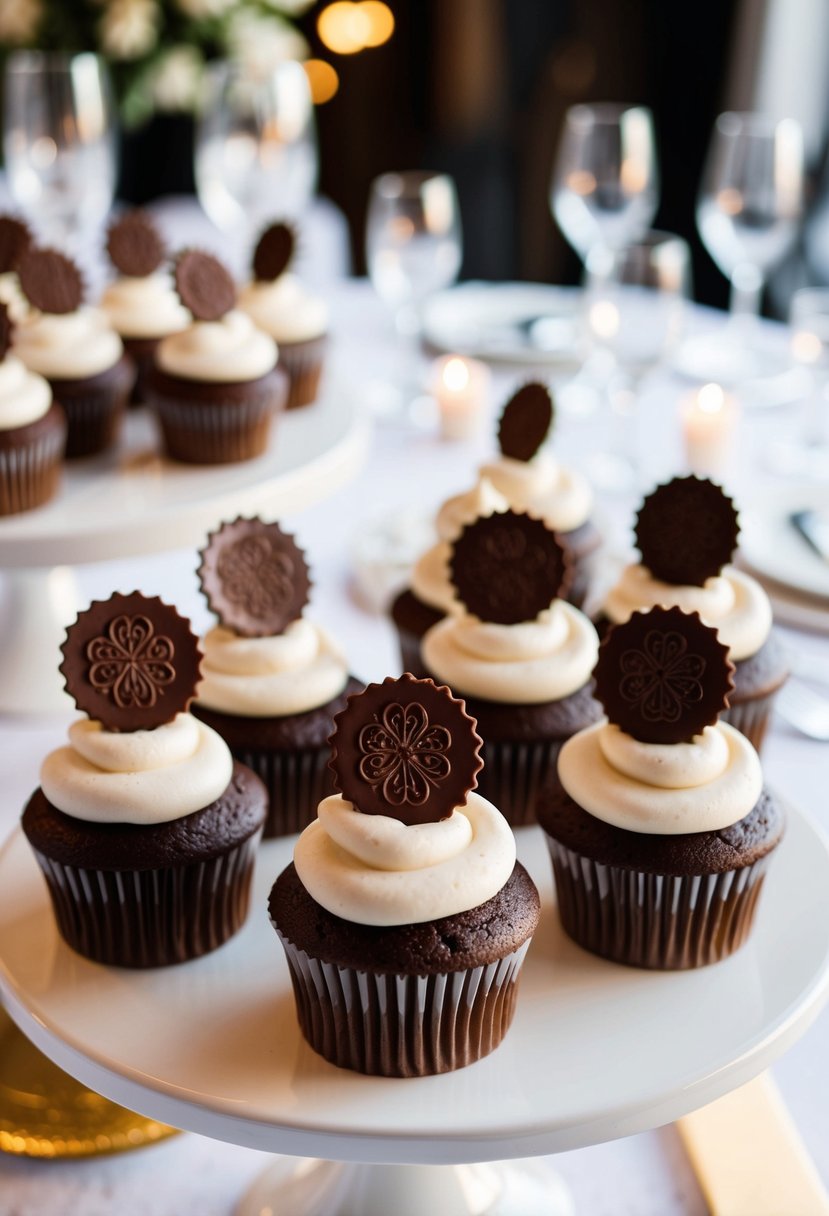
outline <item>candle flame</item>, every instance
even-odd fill
[[[470,372],[465,362],[461,358],[455,357],[449,359],[444,368],[443,375],[443,382],[447,389],[454,392],[461,391],[467,387],[470,379]]]
[[[699,391],[697,401],[700,410],[707,414],[716,414],[723,410],[725,402],[725,394],[721,386],[715,383],[710,383],[703,386]]]

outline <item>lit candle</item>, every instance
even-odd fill
[[[716,383],[708,383],[682,400],[680,410],[683,442],[686,463],[691,472],[704,475],[722,476],[728,464],[732,449],[738,414],[737,402]]]
[[[489,368],[481,361],[452,355],[437,360],[433,367],[433,392],[438,404],[441,434],[443,438],[455,440],[472,437],[479,431],[484,417],[490,385],[491,375]]]

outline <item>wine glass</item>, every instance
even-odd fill
[[[462,258],[461,221],[454,182],[448,175],[413,171],[384,174],[374,181],[371,188],[366,231],[366,254],[370,279],[377,294],[393,313],[400,346],[398,365],[401,382],[396,398],[416,395],[418,374],[417,355],[422,305],[431,294],[450,285],[457,278]],[[399,400],[392,408],[397,410]]]
[[[759,314],[762,292],[768,273],[786,256],[796,238],[803,207],[804,157],[803,134],[795,119],[774,120],[761,114],[727,112],[717,118],[703,174],[697,209],[697,223],[701,238],[716,265],[730,281],[732,326],[721,342],[725,366],[713,368],[717,379],[735,381],[763,374],[768,359],[752,348],[758,346],[756,320]]]
[[[688,243],[674,234],[654,230],[645,234],[642,239],[612,253],[608,264],[595,274],[588,274],[583,305],[584,324],[589,342],[612,360],[614,370],[608,380],[607,394],[609,450],[593,452],[591,473],[597,485],[612,491],[636,489],[640,480],[641,446],[636,405],[646,378],[667,358],[680,339],[686,316],[686,302],[690,295],[691,263]]]
[[[16,51],[7,58],[4,74],[3,113],[3,146],[10,193],[26,217],[31,220],[41,241],[77,250],[97,238],[112,203],[116,179],[116,143],[112,92],[105,63],[97,55]]]
[[[792,362],[803,374],[804,389],[801,408],[796,420],[796,433],[790,437],[775,440],[768,454],[770,467],[778,474],[800,478],[804,477],[825,480],[829,477],[829,288],[804,288],[794,293],[790,306],[790,350]]]
[[[592,273],[599,273],[605,252],[618,250],[641,236],[650,226],[658,206],[659,182],[652,116],[647,107],[612,104],[582,105],[572,106],[567,112],[550,185],[550,205],[554,217],[567,240],[584,262],[593,259]]]
[[[195,176],[199,199],[208,216],[219,229],[237,238],[241,250],[247,251],[257,231],[276,216],[296,220],[304,213],[317,185],[318,159],[313,106],[307,76],[300,63],[285,60],[263,75],[254,75],[233,61],[222,61],[208,67],[204,101],[197,127],[195,145]]]

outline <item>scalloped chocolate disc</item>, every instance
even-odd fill
[[[16,217],[8,215],[0,215],[0,273],[6,273],[15,269],[19,260],[33,243],[33,237],[31,231],[25,222]]]
[[[329,765],[340,793],[362,813],[390,816],[409,826],[446,819],[456,807],[464,805],[469,792],[477,786],[477,774],[484,765],[479,754],[483,743],[462,699],[455,698],[448,688],[407,673],[397,679],[390,677],[380,683],[369,684],[363,692],[348,697],[346,709],[334,717],[335,731],[331,737],[332,755]]]
[[[82,303],[84,292],[81,272],[73,261],[58,251],[50,248],[30,248],[21,256],[17,269],[21,289],[31,305],[42,312],[55,315],[67,314],[76,311]]]
[[[198,321],[218,321],[235,307],[236,300],[236,289],[230,273],[218,259],[207,253],[197,250],[186,250],[178,256],[175,263],[174,275],[176,290],[183,304]]]
[[[311,585],[304,555],[291,536],[274,523],[266,523],[258,518],[245,519],[240,517],[223,525],[209,536],[198,571],[201,586],[210,607],[222,624],[242,636],[259,637],[279,635],[293,621],[299,619],[307,602]]]
[[[132,210],[112,224],[108,230],[106,248],[111,261],[120,274],[128,277],[143,278],[151,275],[165,262],[166,254],[164,242],[151,216],[144,210]]]
[[[274,281],[285,272],[293,258],[296,250],[297,238],[294,229],[286,223],[280,222],[271,225],[263,232],[257,244],[253,259],[253,271],[255,279],[259,281]]]
[[[8,308],[5,303],[0,303],[0,362],[4,359],[10,348],[13,329],[13,325],[9,316]]]
[[[739,533],[738,515],[733,503],[719,486],[707,479],[689,476],[675,479],[658,487],[645,498],[637,516],[635,532],[643,563],[655,578],[671,584],[702,586],[708,578],[717,575],[733,556]]]
[[[126,596],[116,592],[107,601],[95,601],[70,625],[62,650],[64,657],[60,667],[67,689],[79,709],[103,724],[106,730],[131,732],[161,726],[186,709],[194,695],[199,678],[201,656],[198,639],[185,618],[159,598],[134,592]]]
[[[536,454],[548,435],[553,419],[553,401],[547,386],[539,382],[529,382],[517,390],[505,405],[500,420],[498,432],[498,442],[501,453],[505,456],[520,461],[529,461]]]
[[[564,592],[568,582],[570,561],[568,552],[544,522],[531,516],[509,510],[478,519],[465,527],[450,550],[450,577],[459,599],[469,613],[486,622],[512,624],[533,620]]]
[[[686,742],[717,721],[718,715],[728,704],[728,695],[733,689],[733,665],[728,657],[728,648],[718,640],[717,630],[704,625],[698,613],[686,613],[675,607],[633,613],[626,623],[612,626],[601,645],[595,671],[595,694],[602,704],[609,720],[633,738],[645,742],[671,744]]]

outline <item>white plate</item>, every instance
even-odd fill
[[[793,511],[811,507],[829,511],[829,490],[806,491],[792,488],[742,510],[740,514],[740,554],[743,561],[756,573],[800,594],[828,600],[822,611],[829,611],[829,563],[817,555],[789,519]]]
[[[423,313],[423,337],[435,349],[452,353],[459,353],[487,360],[539,365],[575,365],[579,356],[578,305],[580,293],[577,289],[530,283],[495,283],[468,282],[436,294],[427,301]]]
[[[752,938],[736,956],[716,966],[689,973],[651,973],[610,964],[581,951],[563,935],[553,908],[549,860],[539,828],[519,831],[519,850],[542,891],[543,919],[525,966],[515,1021],[505,1041],[490,1057],[456,1073],[414,1080],[370,1078],[329,1066],[300,1039],[284,955],[265,911],[271,882],[290,857],[293,840],[270,842],[260,850],[250,921],[232,941],[204,960],[144,973],[97,966],[72,953],[57,935],[43,880],[21,832],[16,832],[0,855],[0,993],[23,1030],[62,1067],[106,1096],[176,1126],[260,1149],[345,1160],[448,1163],[533,1155],[563,1150],[661,1125],[747,1081],[786,1049],[816,1016],[829,988],[829,853],[817,830],[793,811],[787,833],[770,870]]]

